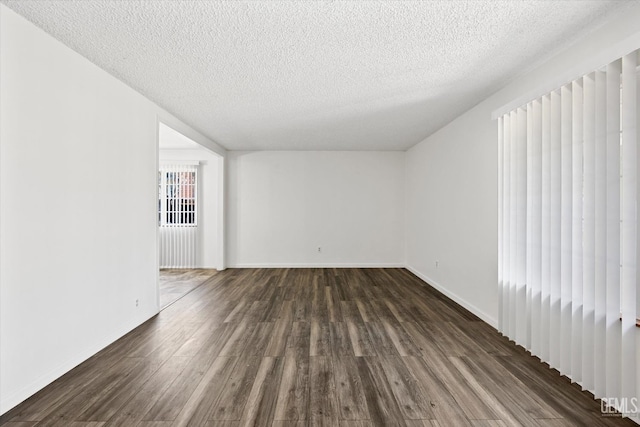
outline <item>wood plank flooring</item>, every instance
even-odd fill
[[[589,395],[500,335],[495,330],[405,270],[401,269],[232,269],[218,273],[152,318],[0,418],[1,426],[145,426],[336,426],[343,427],[386,426],[603,426],[636,425],[629,420],[601,416],[599,404]]]
[[[163,308],[179,299],[203,283],[218,272],[214,269],[160,269],[159,276],[160,306]]]

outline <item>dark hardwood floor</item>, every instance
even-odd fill
[[[592,397],[500,335],[495,330],[403,269],[233,269],[220,272],[151,319],[0,418],[1,426],[228,426],[251,425],[278,426],[483,426],[597,426],[636,425],[627,419],[601,417],[599,405]]]

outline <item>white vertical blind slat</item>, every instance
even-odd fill
[[[504,132],[503,117],[499,117],[498,120],[498,206],[498,284],[499,288],[498,295],[499,301],[498,326],[498,330],[504,333],[504,311],[509,307],[504,302],[503,295],[505,287],[505,283],[504,260],[506,256],[504,248],[504,241],[505,237],[504,228],[504,171]]]
[[[511,170],[510,166],[511,158],[511,126],[510,128],[511,121],[509,115],[504,115],[503,132],[504,137],[503,150],[504,161],[503,164],[503,250],[504,257],[503,264],[503,291],[502,295],[504,304],[502,330],[505,335],[510,336],[509,324],[511,307],[509,298],[511,282],[511,272],[510,241],[511,204],[510,200],[511,196],[510,182]]]
[[[616,61],[607,66],[606,73],[606,196],[606,298],[605,332],[606,336],[605,355],[605,383],[604,396],[616,396],[620,390],[620,345],[621,333],[619,317],[620,313],[620,271],[621,267],[620,250],[620,160],[620,145],[621,139],[620,130],[620,85],[621,61]]]
[[[541,204],[542,210],[541,244],[542,253],[541,262],[541,358],[548,361],[550,360],[550,328],[553,326],[550,324],[551,302],[550,296],[551,282],[551,105],[550,96],[542,96],[542,168],[541,172],[542,180],[542,200]]]
[[[541,314],[542,308],[542,243],[542,163],[543,159],[542,146],[542,104],[540,100],[536,100],[531,103],[533,123],[531,125],[531,148],[533,156],[529,173],[531,182],[532,192],[530,196],[531,204],[530,208],[531,212],[532,227],[531,256],[532,262],[529,268],[531,272],[531,287],[532,301],[531,305],[532,353],[541,355],[542,339],[547,336],[542,330]]]
[[[518,197],[517,174],[518,146],[517,142],[518,136],[517,115],[517,111],[513,111],[510,115],[510,182],[510,222],[509,235],[510,241],[509,245],[510,251],[509,255],[510,263],[509,303],[511,308],[509,311],[509,335],[516,338],[516,297],[518,274],[517,256],[518,240],[518,209],[517,205]]]
[[[561,250],[561,101],[559,92],[555,91],[550,94],[550,128],[551,133],[550,138],[550,256],[550,322],[549,336],[550,344],[549,362],[552,367],[560,369],[561,343],[560,339],[561,335]]]
[[[527,148],[526,139],[527,135],[526,118],[526,111],[519,108],[516,112],[516,214],[516,268],[515,307],[514,316],[516,328],[516,333],[515,337],[517,342],[525,342],[527,338],[527,325],[525,320],[518,317],[518,313],[526,313],[526,221],[527,211],[526,207],[527,201],[526,195],[527,183]]]
[[[595,293],[595,164],[595,74],[591,73],[583,78],[583,104],[584,108],[583,117],[583,215],[583,339],[582,388],[594,392],[594,342],[595,326],[594,315]]]
[[[636,383],[637,367],[636,326],[637,311],[637,264],[637,243],[639,239],[637,223],[637,200],[640,199],[637,168],[638,164],[638,134],[637,130],[639,109],[638,104],[640,97],[640,87],[636,68],[638,64],[638,56],[635,52],[622,58],[622,98],[621,102],[622,128],[622,166],[621,236],[622,240],[621,247],[622,256],[621,283],[622,302],[621,309],[621,370],[624,374],[621,378],[621,396],[630,399],[637,396]]]
[[[596,71],[595,76],[595,274],[594,319],[595,324],[594,341],[594,395],[598,398],[606,395],[606,379],[605,370],[600,368],[606,364],[606,348],[598,344],[606,342],[606,296],[607,236],[607,164],[606,123],[607,119],[606,108],[606,73],[602,71]]]
[[[200,178],[199,167],[194,168],[195,173],[194,178],[195,180],[193,184],[194,210],[194,221],[196,225],[199,224],[199,210],[201,209],[199,188],[200,182]],[[195,266],[199,265],[199,253],[198,249],[199,243],[199,234],[196,227],[192,227],[191,230],[193,235],[192,242],[193,251],[192,254],[192,264],[195,268]]]
[[[533,351],[532,346],[533,322],[532,324],[533,310],[533,305],[534,273],[532,268],[534,255],[534,227],[533,222],[535,214],[533,210],[534,179],[534,144],[532,143],[534,130],[533,125],[533,108],[530,102],[526,108],[526,154],[527,158],[526,179],[526,234],[525,238],[526,242],[526,280],[525,323],[526,335],[524,345],[527,350]]]
[[[572,349],[571,345],[572,331],[572,268],[573,200],[572,192],[573,186],[573,174],[572,105],[573,101],[571,85],[566,85],[561,88],[561,160],[560,171],[561,175],[560,226],[560,339],[560,361],[559,370],[570,376],[572,369]]]
[[[572,206],[572,283],[572,336],[571,340],[572,354],[572,364],[571,378],[578,383],[582,382],[583,314],[583,259],[582,255],[583,241],[583,226],[582,222],[583,208],[583,100],[582,79],[572,82]]]

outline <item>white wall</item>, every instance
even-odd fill
[[[158,117],[174,125],[186,126],[145,98],[49,36],[4,6],[0,7],[0,414],[9,409],[157,312],[157,134]],[[189,130],[193,139],[200,140],[220,151],[225,151],[193,130]]]
[[[492,323],[497,309],[497,174],[497,145],[491,141],[493,130],[491,126],[483,126],[484,122],[491,122],[485,111],[478,111],[474,114],[465,115],[464,126],[457,128],[450,126],[407,152],[406,249],[407,264],[413,272],[455,299],[462,299],[468,308]]]
[[[624,16],[597,30],[567,51],[532,72],[513,80],[510,84],[407,152],[406,260],[409,268],[428,282],[437,287],[491,324],[497,327],[498,311],[497,272],[497,124],[491,118],[492,112],[519,97],[557,80],[578,64],[589,60],[640,30],[640,4],[624,11]]]
[[[200,162],[198,174],[198,236],[197,261],[196,268],[211,268],[224,269],[220,255],[218,241],[220,232],[218,228],[218,213],[220,201],[219,188],[219,173],[221,157],[205,149],[161,149],[159,153],[159,161],[177,161],[196,160]]]
[[[269,152],[230,152],[227,158],[229,171],[228,266],[356,266],[403,265],[404,152]]]

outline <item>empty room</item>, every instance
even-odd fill
[[[249,1],[0,0],[0,426],[143,426],[431,426],[631,426],[640,424],[640,322],[638,201],[640,197],[640,2],[631,0]]]

